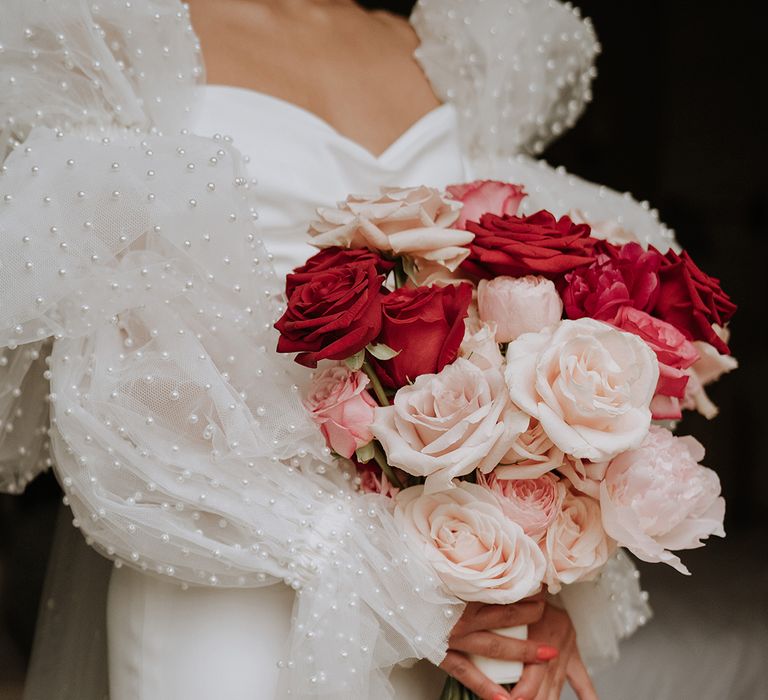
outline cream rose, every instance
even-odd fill
[[[365,248],[407,256],[418,268],[422,266],[432,268],[435,263],[451,271],[456,270],[470,252],[466,246],[475,238],[472,233],[451,227],[459,219],[461,204],[436,189],[422,186],[411,188],[382,188],[379,195],[365,196],[350,196],[336,208],[321,208],[317,210],[319,219],[311,224],[309,232],[314,239],[313,244],[320,248],[335,246],[351,248]]]
[[[539,420],[531,419],[528,428],[519,435],[509,451],[502,459],[495,471],[498,477],[504,479],[535,479],[562,466],[566,458],[562,450],[555,445],[544,431]]]
[[[600,488],[600,502],[604,527],[610,535],[639,558],[649,562],[665,562],[685,575],[689,573],[678,557],[668,550],[690,549],[702,546],[702,540],[712,535],[725,536],[723,525],[725,503],[720,494],[720,484],[716,473],[697,463],[704,457],[704,448],[692,437],[677,437],[667,430],[653,426],[640,448],[620,455],[609,465]]]
[[[560,511],[550,525],[542,543],[547,559],[547,568],[545,580],[550,593],[557,593],[563,585],[591,579],[606,562],[617,546],[605,532],[601,519],[600,505],[596,500],[568,489],[565,482],[561,481],[557,484],[563,492]]]
[[[391,406],[378,408],[371,429],[384,448],[390,464],[416,476],[425,477],[427,492],[438,491],[450,487],[452,478],[468,474],[476,469],[487,472],[494,468],[526,425],[529,419],[510,402],[500,370],[493,368],[484,371],[465,359],[460,358],[439,373],[419,376],[414,383],[398,390]]]
[[[494,368],[499,369],[503,366],[504,360],[495,337],[495,327],[484,323],[474,324],[467,318],[465,335],[459,350],[460,356],[473,363],[482,370]],[[479,325],[478,330],[473,330],[474,325]]]
[[[487,280],[480,280],[478,287],[478,305],[480,318],[496,325],[496,340],[500,343],[508,343],[524,333],[534,333],[558,322],[562,318],[563,304],[553,282],[541,276],[528,275],[524,277],[516,278],[502,276]]]
[[[395,499],[395,523],[413,547],[429,561],[449,591],[462,600],[498,604],[515,603],[539,591],[546,564],[544,557],[534,540],[527,536],[520,526],[505,516],[496,498],[489,490],[472,483],[460,482],[456,487],[442,492],[427,494],[422,486],[411,487],[400,492]]]
[[[650,403],[658,381],[658,363],[652,350],[638,337],[589,318],[574,321],[566,320],[555,327],[519,337],[508,346],[506,376],[511,398],[524,411],[539,420],[544,431],[557,447],[573,457],[595,461],[604,461],[639,445],[647,434],[651,419]]]
[[[562,465],[558,470],[571,484],[575,489],[595,499],[599,499],[600,485],[604,477],[609,463],[605,461],[603,462],[593,462],[576,458],[566,457]]]
[[[559,512],[565,492],[558,486],[559,480],[552,474],[547,474],[535,479],[505,479],[497,477],[498,469],[486,475],[478,474],[478,484],[487,488],[496,495],[505,515],[522,527],[525,533],[537,541],[542,537]]]

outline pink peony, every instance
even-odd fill
[[[369,443],[374,438],[370,428],[374,419],[376,403],[366,390],[369,380],[363,373],[350,371],[346,366],[337,365],[325,369],[315,374],[310,393],[305,401],[305,405],[320,428],[330,448],[345,458],[351,458],[357,448]]]
[[[550,593],[557,593],[563,585],[590,579],[595,576],[615,549],[615,543],[606,534],[601,521],[600,505],[596,500],[568,489],[565,482],[559,482],[558,486],[563,492],[561,509],[549,527],[542,545],[548,561],[548,565],[545,580]]]
[[[451,185],[446,188],[448,193],[455,199],[463,203],[461,214],[456,224],[457,228],[465,228],[467,221],[478,221],[483,214],[491,213],[498,216],[509,215],[516,215],[525,193],[521,186],[492,180],[478,180],[467,184]]]
[[[611,323],[622,331],[633,333],[642,339],[655,352],[659,365],[660,374],[654,398],[651,405],[654,420],[670,419],[675,420],[681,418],[681,401],[684,397],[689,375],[686,371],[700,357],[696,347],[678,330],[670,324],[632,307],[627,306],[621,308]]]
[[[500,479],[495,471],[487,475],[478,474],[478,483],[488,489],[496,495],[505,515],[522,527],[526,534],[538,541],[544,534],[560,510],[564,492],[558,485],[558,478],[549,473],[535,479]]]
[[[464,481],[445,491],[426,495],[423,486],[414,486],[400,492],[395,500],[395,523],[411,546],[430,562],[449,592],[463,600],[494,604],[514,603],[538,592],[545,569],[545,559],[534,540],[527,536],[520,526],[505,516],[496,497],[486,488]]]
[[[697,463],[704,457],[704,448],[692,437],[677,437],[665,429],[653,426],[640,448],[619,455],[610,463],[600,490],[600,502],[605,530],[620,544],[644,561],[667,563],[682,573],[689,574],[688,570],[670,550],[690,549],[702,546],[702,540],[712,535],[725,536],[723,525],[725,503],[720,494],[720,484],[716,473]]]
[[[553,282],[541,276],[528,276],[517,278],[502,276],[487,280],[481,280],[478,285],[478,306],[481,319],[497,326],[496,339],[498,343],[508,343],[524,333],[536,332],[559,321],[562,316],[563,304]]]
[[[562,292],[567,317],[573,319],[587,317],[610,322],[622,306],[630,306],[645,311],[652,309],[658,298],[660,284],[658,272],[664,260],[657,251],[645,251],[638,243],[628,243],[619,247],[602,241],[598,246],[599,253],[595,262],[588,266],[576,269],[566,274]]]

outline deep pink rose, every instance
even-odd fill
[[[661,257],[662,263],[659,271],[660,293],[652,310],[653,314],[665,320],[678,328],[691,340],[702,340],[714,346],[720,353],[731,354],[728,346],[712,325],[724,327],[734,314],[737,307],[722,289],[718,280],[701,271],[686,252],[678,254],[671,250]]]
[[[645,311],[651,310],[657,301],[660,286],[658,272],[662,264],[662,258],[657,251],[645,251],[638,243],[627,243],[621,247],[602,241],[598,247],[599,253],[595,262],[588,266],[576,269],[566,275],[562,290],[563,300],[567,317],[573,319],[588,317],[610,322],[621,307],[629,306]]]
[[[681,402],[685,396],[686,386],[689,380],[689,373],[685,371],[699,359],[699,353],[694,345],[678,330],[670,324],[632,307],[626,306],[621,308],[611,323],[619,329],[639,336],[655,352],[659,365],[659,380],[651,407],[654,420],[671,419],[675,420],[681,418]]]
[[[455,199],[463,203],[460,218],[454,226],[462,229],[466,228],[467,221],[479,221],[482,215],[490,213],[499,216],[508,215],[512,216],[517,214],[521,201],[525,196],[525,192],[522,186],[493,180],[477,180],[466,184],[451,185],[446,188],[448,193]]]
[[[321,430],[329,447],[341,456],[350,459],[357,449],[369,443],[374,438],[370,428],[374,418],[376,403],[366,390],[369,380],[363,372],[354,372],[343,366],[333,366],[318,372],[313,379],[311,391],[304,404]]]

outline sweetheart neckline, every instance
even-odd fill
[[[400,150],[402,146],[423,130],[427,124],[451,109],[450,103],[443,103],[425,113],[415,121],[398,136],[380,153],[376,154],[362,144],[341,132],[328,121],[314,112],[282,98],[250,88],[238,86],[218,84],[207,84],[205,87],[219,91],[229,91],[263,100],[280,107],[314,123],[333,135],[341,141],[364,154],[367,158],[377,163],[382,163],[390,159]]]

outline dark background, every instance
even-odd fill
[[[703,269],[719,278],[741,308],[732,324],[732,348],[742,367],[711,388],[710,394],[722,413],[711,423],[692,414],[685,419],[679,431],[693,433],[707,448],[706,464],[719,472],[728,504],[727,519],[728,541],[714,542],[692,559],[700,565],[700,575],[685,581],[691,591],[712,589],[715,596],[723,561],[737,578],[743,570],[765,570],[768,503],[768,467],[762,440],[768,435],[766,317],[763,306],[768,298],[766,223],[768,210],[764,116],[755,103],[766,85],[762,67],[765,41],[763,25],[755,13],[756,3],[707,3],[635,1],[614,2],[581,0],[577,4],[593,21],[603,47],[594,88],[594,101],[576,126],[543,155],[551,164],[564,166],[571,172],[651,202]],[[37,605],[59,493],[53,477],[46,475],[31,485],[23,497],[0,496],[0,695],[20,674],[31,644]],[[665,567],[652,567],[655,586],[678,586],[678,574]],[[364,2],[371,7],[384,7],[407,14],[413,3]]]

